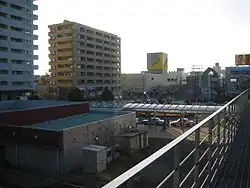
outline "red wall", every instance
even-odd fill
[[[46,121],[51,120],[53,120],[70,116],[89,112],[89,104],[87,103],[81,103],[79,104],[75,104],[60,106],[48,107],[44,108],[30,109],[19,111],[0,113],[0,125],[15,125],[20,126],[32,124]]]

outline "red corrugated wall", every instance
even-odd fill
[[[20,126],[32,124],[46,121],[51,120],[53,120],[70,116],[89,112],[89,104],[87,103],[81,103],[79,104],[75,104],[60,106],[47,107],[45,108],[30,109],[19,111],[0,113],[0,125],[15,125]]]

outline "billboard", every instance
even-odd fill
[[[148,53],[147,56],[147,67],[148,71],[162,72],[164,70],[168,71],[168,55],[165,53],[159,52],[161,53]]]
[[[250,54],[241,54],[239,55],[235,55],[235,64],[236,66],[243,65],[250,65]]]

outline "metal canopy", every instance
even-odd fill
[[[186,105],[180,104],[182,105],[170,104],[164,104],[166,105],[160,104],[152,104],[134,103],[129,103],[123,106],[124,111],[125,110],[138,111],[149,111],[164,112],[183,113],[211,113],[217,110],[223,106],[217,106],[199,105]]]

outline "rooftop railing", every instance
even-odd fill
[[[104,186],[102,187],[105,188],[127,187],[125,188],[141,187],[145,188],[154,187],[158,188],[163,187],[172,187],[176,188],[183,187],[213,187],[227,156],[233,142],[237,135],[241,123],[244,107],[248,100],[248,91],[246,90],[196,125],[142,161],[113,180]]]

